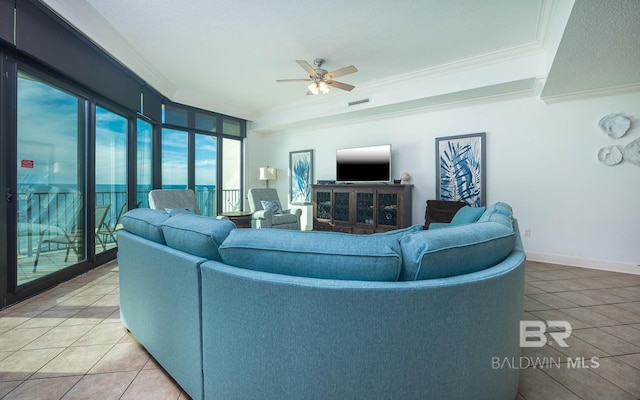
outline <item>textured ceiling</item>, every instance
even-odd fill
[[[615,2],[593,0],[589,1],[578,1],[574,6],[551,70],[541,97],[548,100],[558,97],[593,91],[609,91],[613,88],[622,89],[638,90],[640,82],[640,0],[616,0]]]
[[[323,105],[331,115],[331,103],[376,94],[380,105],[430,103],[422,99],[460,92],[482,94],[477,90],[483,86],[518,87],[507,83],[549,80],[543,91],[553,97],[594,87],[640,83],[638,63],[626,65],[637,58],[639,0],[579,0],[567,23],[574,0],[410,0],[391,2],[387,0],[316,1],[194,0],[185,1],[167,0],[41,0],[171,100],[249,119],[276,119],[279,111]],[[298,58],[311,62],[318,57],[326,58],[325,68],[329,71],[353,64],[360,72],[337,79],[356,86],[350,94],[334,89],[325,96],[306,96],[305,83],[275,83],[280,78],[306,78],[307,74],[295,62]],[[622,76],[612,76],[605,71],[593,71],[603,47],[607,47],[616,41],[616,53],[626,55],[618,59],[625,67],[616,69]],[[633,18],[635,25],[619,30],[614,27],[619,20]],[[599,19],[602,26],[593,30],[593,19]],[[619,11],[603,13],[602,8],[612,7]],[[602,39],[600,31],[607,31],[607,38]],[[322,116],[311,113],[309,119]],[[373,100],[367,107],[377,106]],[[607,54],[608,61],[616,56]]]

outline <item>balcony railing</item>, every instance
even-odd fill
[[[31,255],[39,240],[40,230],[33,227],[54,226],[64,230],[76,229],[84,224],[80,221],[83,214],[81,209],[82,202],[78,192],[70,190],[65,191],[48,189],[37,191],[23,192],[18,194],[18,252],[24,254]],[[104,221],[110,228],[115,228],[120,211],[127,200],[127,195],[125,191],[107,192],[96,192],[96,205],[112,204]],[[196,199],[202,215],[213,216],[220,214],[216,209],[216,189],[195,189]],[[242,198],[239,189],[224,189],[222,193],[223,199],[223,212],[242,210]],[[137,199],[140,207],[148,207],[147,192],[138,192]],[[41,251],[59,250],[59,246],[48,242]],[[56,235],[55,229],[44,235]]]

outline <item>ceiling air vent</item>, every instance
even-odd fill
[[[364,99],[351,102],[348,103],[348,106],[352,106],[369,102],[369,101],[368,97],[367,99]]]

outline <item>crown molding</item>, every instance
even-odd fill
[[[630,84],[613,87],[601,88],[581,91],[549,96],[542,96],[540,97],[543,102],[547,104],[552,104],[556,103],[586,99],[595,97],[599,97],[615,95],[640,91],[640,84]]]
[[[516,81],[508,82],[422,98],[393,103],[381,104],[374,95],[368,103],[369,107],[357,107],[347,112],[318,116],[291,121],[276,122],[271,124],[250,123],[248,127],[249,132],[265,134],[277,132],[305,130],[311,128],[325,128],[352,123],[359,123],[365,121],[377,120],[419,113],[441,111],[462,107],[530,97],[537,97],[540,89],[540,78],[527,78]]]

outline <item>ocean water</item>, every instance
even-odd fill
[[[76,184],[57,184],[55,185],[21,185],[18,194],[18,222],[44,223],[49,224],[59,219],[57,215],[69,207],[77,207],[78,199],[78,189]],[[120,211],[127,200],[127,186],[123,184],[96,184],[96,205],[111,204],[109,212],[105,218],[105,222],[114,224]],[[215,208],[215,185],[202,185],[195,188],[198,203],[206,210]],[[147,193],[151,190],[151,185],[137,185],[137,202],[139,207],[148,207]],[[163,189],[184,189],[185,185],[166,185]]]

